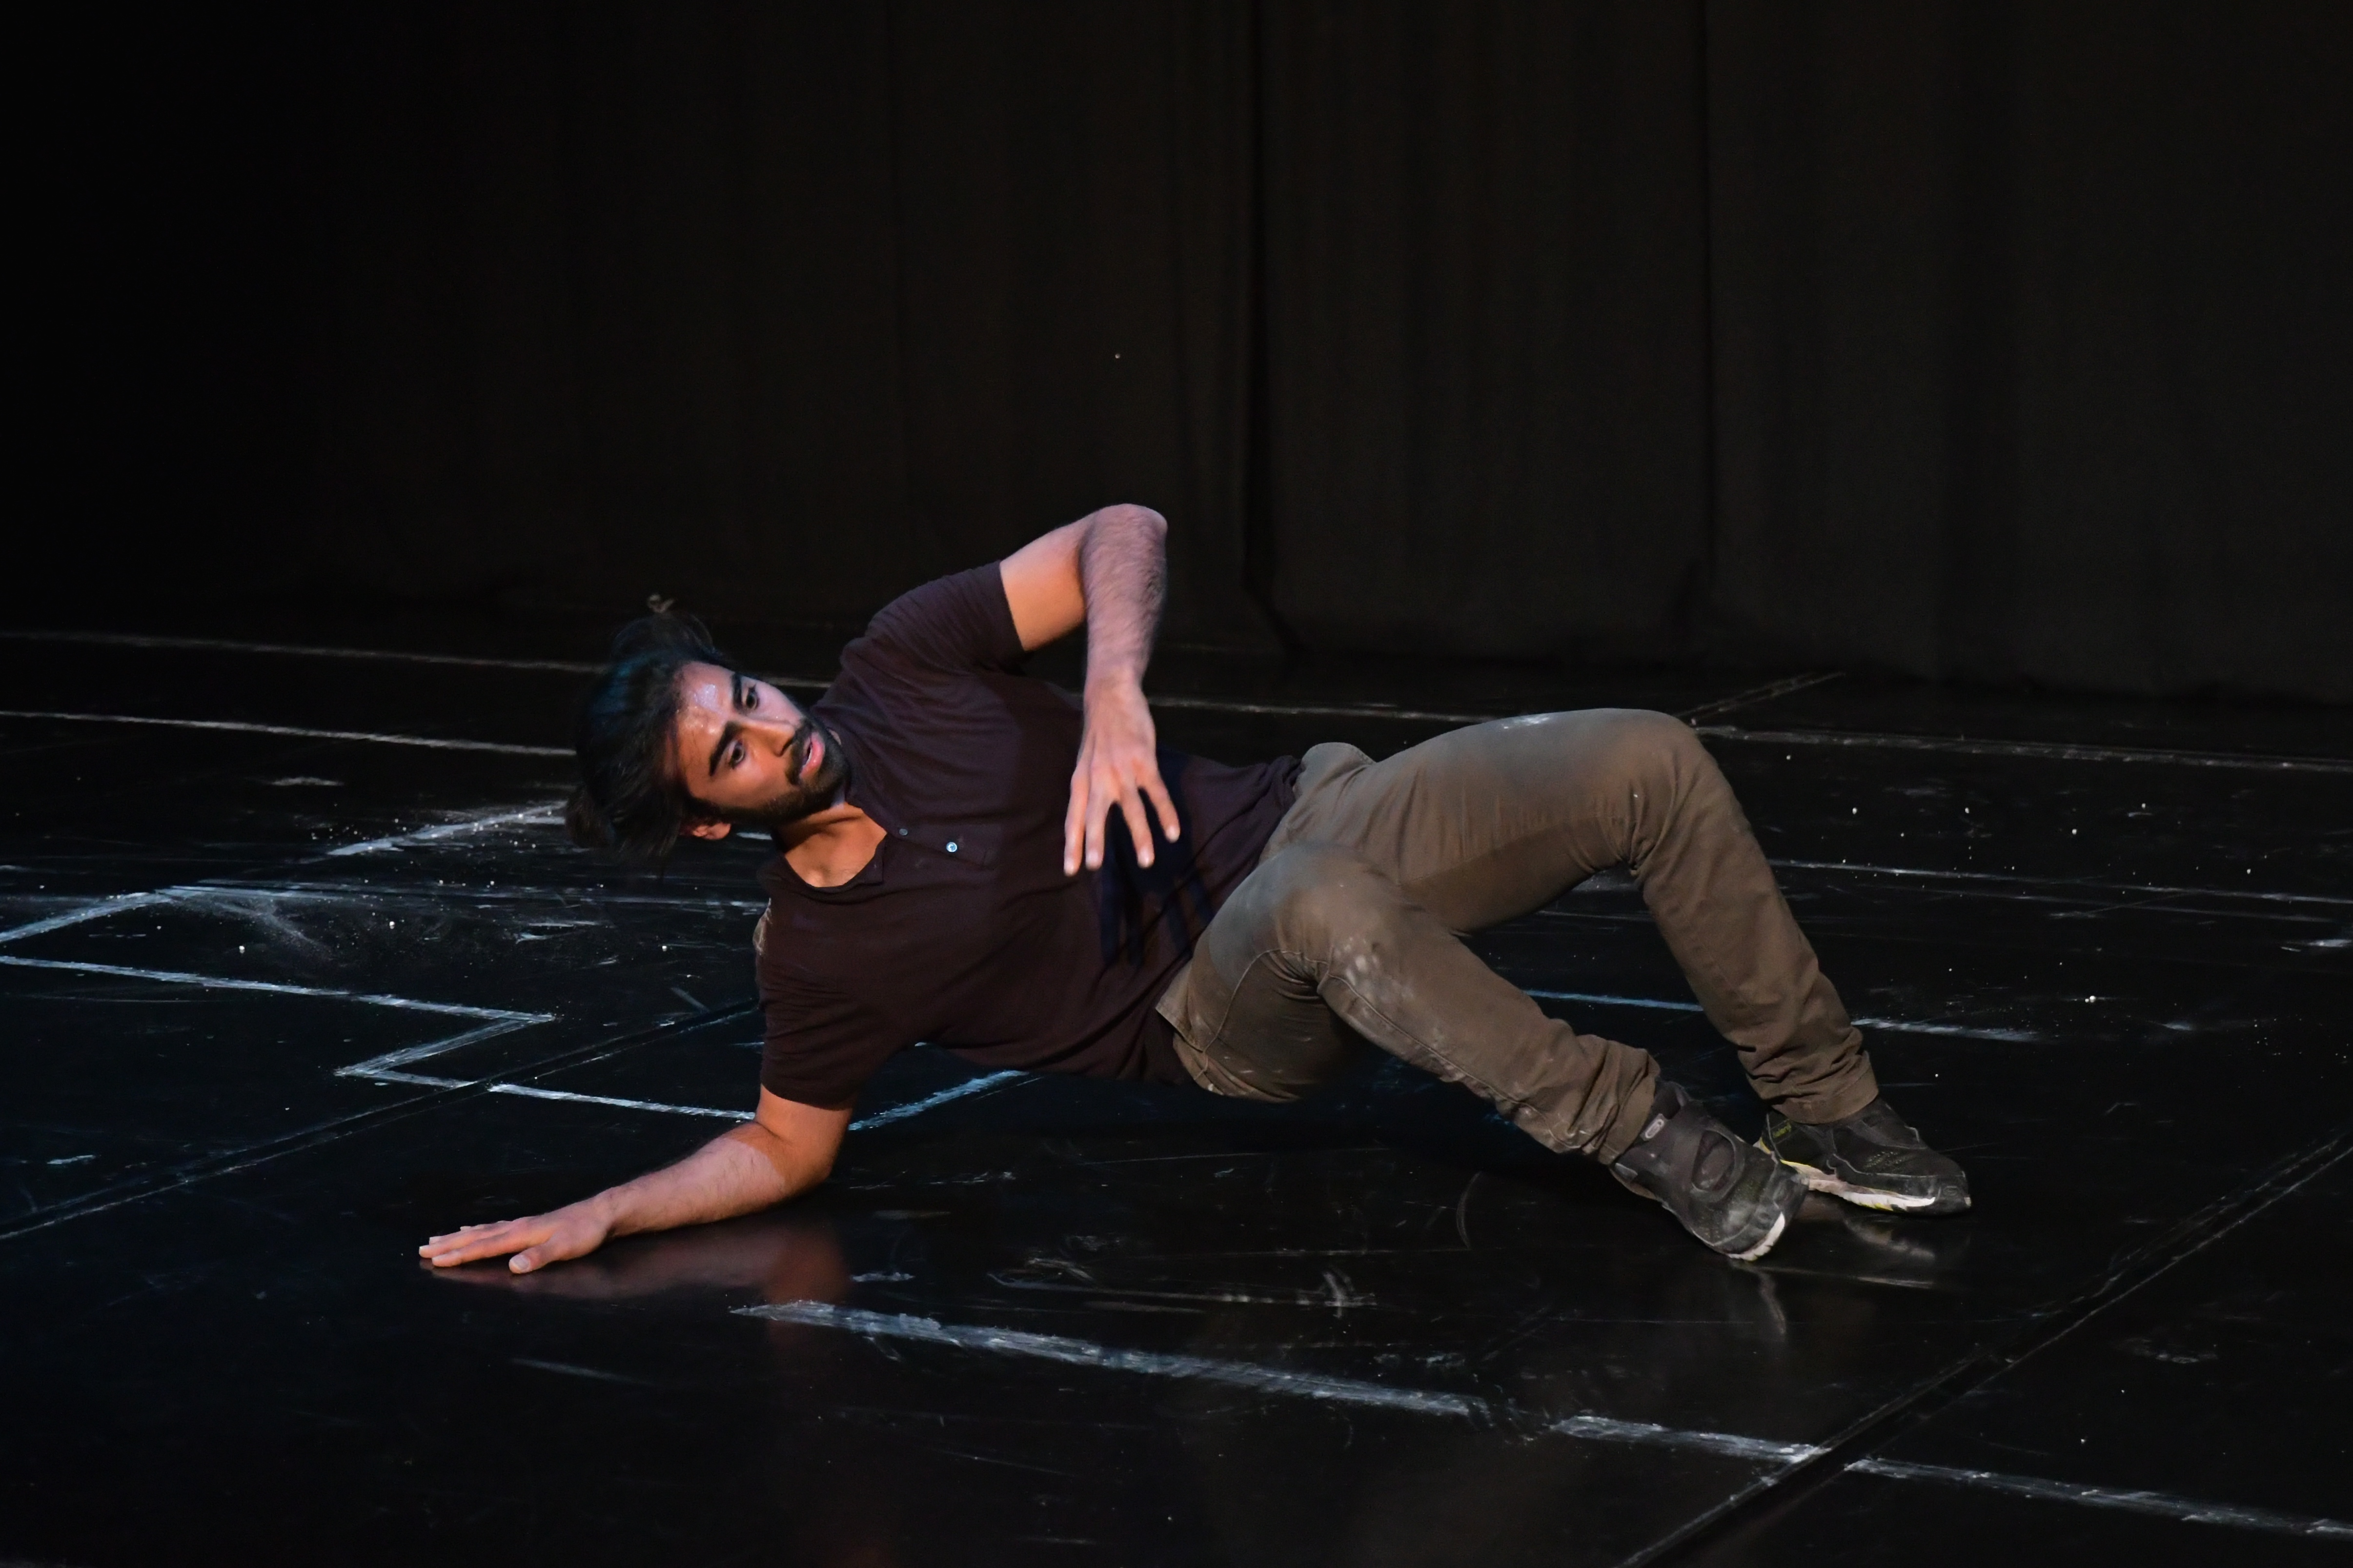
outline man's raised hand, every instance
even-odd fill
[[[1064,875],[1102,866],[1106,823],[1114,804],[1123,813],[1140,866],[1153,865],[1156,851],[1145,805],[1148,797],[1169,842],[1180,836],[1179,819],[1157,766],[1155,727],[1141,689],[1165,591],[1165,519],[1148,508],[1124,503],[1109,507],[1038,538],[1000,563],[1000,578],[1017,637],[1025,650],[1036,650],[1084,625],[1088,640],[1084,730],[1065,819]]]
[[[462,1227],[455,1233],[433,1237],[419,1249],[419,1255],[438,1268],[511,1254],[508,1268],[516,1274],[528,1273],[546,1264],[580,1257],[596,1250],[609,1236],[611,1226],[593,1199],[540,1215]]]
[[[1155,729],[1139,685],[1130,679],[1089,683],[1085,698],[1085,726],[1066,815],[1063,873],[1073,876],[1082,864],[1091,870],[1103,865],[1108,813],[1115,805],[1122,813],[1140,866],[1152,866],[1156,853],[1144,803],[1148,798],[1169,842],[1179,837],[1179,818],[1157,766]]]

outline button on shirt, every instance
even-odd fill
[[[1084,719],[1073,696],[1020,673],[1024,656],[995,563],[930,583],[892,602],[843,653],[841,675],[813,710],[839,737],[851,769],[846,795],[886,830],[871,861],[839,888],[810,887],[780,855],[762,873],[772,904],[758,982],[767,1026],[762,1083],[779,1097],[824,1107],[844,1107],[888,1057],[921,1040],[949,1048],[985,1067],[1188,1083],[1155,1004],[1210,917],[1250,869],[1292,799],[1299,766],[1293,759],[1231,768],[1163,748],[1158,760],[1183,831],[1140,868],[1118,811],[1108,821],[1103,869],[1062,875],[1063,825]]]

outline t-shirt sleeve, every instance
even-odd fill
[[[760,988],[765,1024],[761,1086],[781,1098],[830,1110],[849,1107],[869,1078],[909,1041],[898,1040],[887,1023],[848,996],[806,974],[764,973]]]
[[[862,654],[955,673],[977,669],[1018,672],[1026,656],[1014,624],[998,564],[992,563],[929,582],[894,599],[871,619],[863,637],[844,651],[845,666]]]

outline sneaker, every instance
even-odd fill
[[[1713,1249],[1744,1262],[1760,1258],[1777,1243],[1805,1197],[1806,1184],[1781,1163],[1742,1141],[1708,1113],[1680,1086],[1662,1081],[1649,1118],[1636,1142],[1611,1164],[1611,1173],[1629,1187],[1664,1205],[1693,1235]]]
[[[1794,1121],[1777,1111],[1769,1116],[1758,1145],[1798,1173],[1808,1187],[1869,1209],[1919,1214],[1954,1214],[1970,1207],[1967,1179],[1958,1163],[1929,1148],[1881,1096],[1855,1115],[1834,1122],[1813,1124]]]

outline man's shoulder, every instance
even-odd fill
[[[903,679],[967,674],[986,670],[1018,671],[1024,657],[997,564],[993,563],[931,580],[894,598],[872,617],[862,635],[843,648],[842,666],[845,675],[860,668],[873,675]]]

